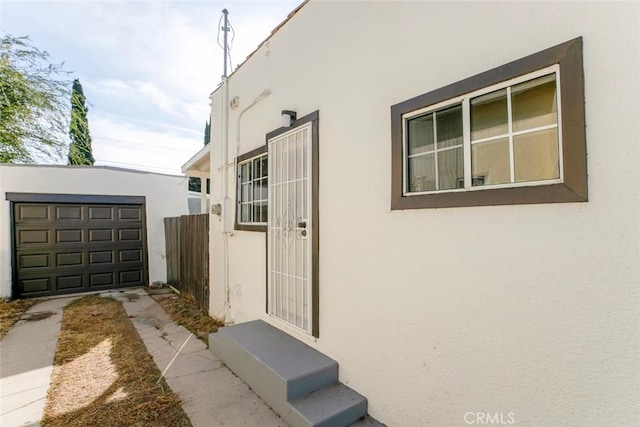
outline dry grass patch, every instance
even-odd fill
[[[18,300],[8,301],[0,300],[0,341],[6,335],[11,327],[17,322],[22,314],[28,310],[36,301],[34,300],[24,300],[16,299]]]
[[[210,316],[196,304],[194,299],[190,296],[183,294],[179,295],[171,291],[163,291],[161,292],[150,290],[149,293],[165,310],[171,317],[173,321],[183,326],[199,338],[208,345],[208,337],[210,333],[217,332],[218,328],[224,326],[224,322],[218,319],[215,319]]]
[[[109,298],[92,295],[73,301],[64,310],[51,385],[49,389],[42,426],[53,426],[191,426],[190,421],[182,409],[179,398],[172,392],[163,379],[158,383],[160,373],[120,302]]]

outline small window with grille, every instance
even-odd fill
[[[266,229],[267,222],[268,202],[268,157],[266,152],[261,153],[248,158],[239,157],[237,165],[237,192],[236,229],[241,229],[258,231],[263,228]],[[251,226],[260,226],[254,230]]]

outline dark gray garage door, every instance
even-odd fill
[[[17,198],[15,193],[7,195],[12,202],[14,251],[14,295],[22,298],[111,289],[121,287],[146,285],[146,247],[144,197],[39,195],[28,195],[21,193]]]

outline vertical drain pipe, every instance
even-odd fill
[[[229,323],[230,319],[230,295],[229,272],[229,249],[228,240],[230,232],[229,225],[228,226],[230,209],[228,197],[228,156],[229,134],[229,96],[228,79],[224,75],[222,90],[222,101],[223,105],[222,112],[222,133],[221,162],[222,176],[221,183],[222,207],[221,211],[222,223],[222,234],[224,246],[223,263],[224,261],[224,289],[225,311],[225,323]]]
[[[229,251],[228,240],[230,232],[228,215],[230,208],[228,197],[228,154],[229,134],[228,130],[229,124],[229,85],[227,73],[228,49],[228,33],[229,29],[228,20],[228,13],[227,9],[223,9],[224,21],[222,29],[224,33],[224,46],[223,44],[224,59],[222,95],[223,108],[222,109],[222,145],[221,149],[222,165],[222,178],[221,183],[222,207],[221,212],[223,232],[224,254],[224,278],[225,300],[225,323],[230,322],[230,295],[229,272]]]

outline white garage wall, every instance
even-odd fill
[[[514,413],[515,425],[640,425],[640,365],[637,346],[640,341],[640,195],[639,142],[640,4],[632,2],[309,2],[229,78],[229,98],[238,97],[241,106],[229,112],[229,158],[265,144],[265,134],[280,126],[280,110],[297,110],[298,118],[319,109],[320,196],[320,339],[310,344],[339,361],[341,380],[367,396],[371,415],[393,426],[465,426],[464,414],[471,412]],[[578,37],[583,36],[587,134],[589,203],[572,203],[390,211],[391,163],[390,106],[397,103]],[[235,231],[224,240],[217,217],[211,217],[211,307],[218,313],[223,311],[225,273],[229,283],[229,320],[240,322],[265,317],[265,246],[263,233]],[[212,182],[221,182],[220,132],[212,133]],[[222,123],[221,90],[214,92],[212,103],[213,122]],[[239,119],[239,114],[264,90],[272,92]],[[234,170],[228,166],[229,195],[234,198]],[[220,201],[221,188],[213,184],[212,203]],[[230,259],[225,266],[225,245]]]
[[[37,165],[0,165],[0,297],[10,296],[11,290],[10,204],[6,199],[6,192],[29,193],[74,194],[118,195],[131,196],[146,196],[146,215],[149,281],[166,281],[165,247],[163,218],[188,214],[187,197],[187,179],[183,177],[97,166],[59,166]]]

